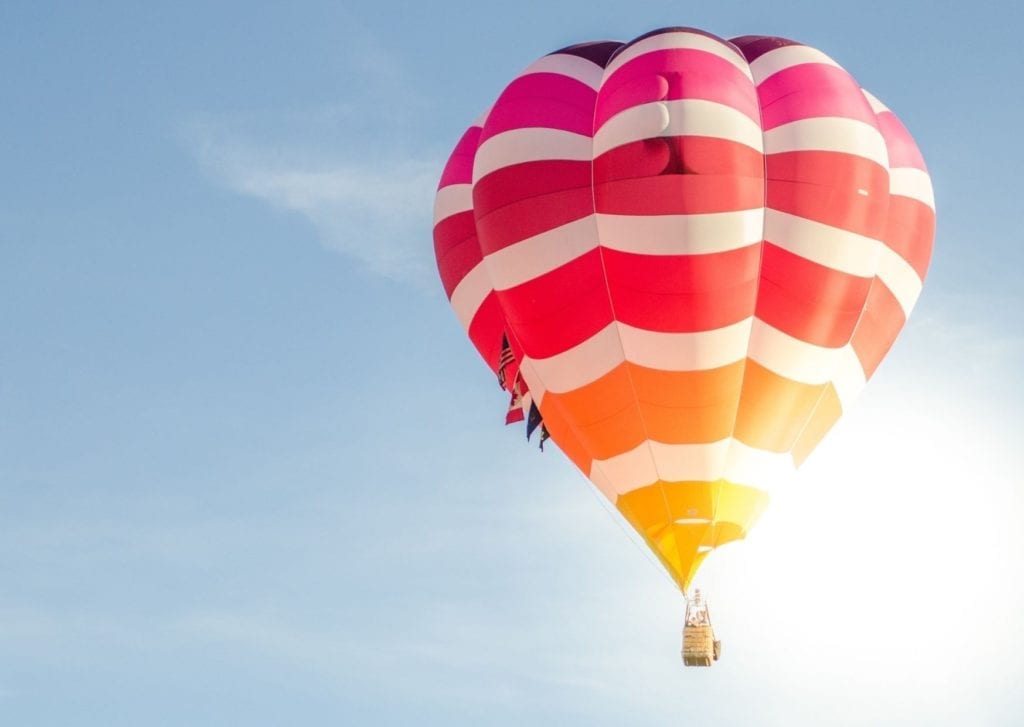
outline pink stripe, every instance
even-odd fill
[[[452,153],[445,167],[437,189],[455,184],[468,184],[472,182],[473,164],[482,129],[478,126],[471,126],[462,136]]]
[[[504,91],[489,114],[480,142],[503,132],[515,129],[535,127],[560,129],[592,137],[592,121],[596,92],[581,82],[567,76],[553,73],[532,73],[516,79]]]
[[[622,110],[652,102],[666,100],[669,94],[669,82],[664,76],[653,74],[630,80],[631,82],[618,84],[616,90],[609,92],[606,86],[601,88],[595,117],[595,132],[609,119]]]
[[[875,125],[875,115],[856,82],[845,70],[824,64],[804,63],[779,71],[761,82],[758,86],[757,91],[761,106],[762,129],[768,130],[796,120],[821,117],[844,117]]]
[[[924,160],[913,138],[899,119],[890,111],[883,111],[877,115],[877,123],[885,141],[888,151],[890,168],[909,167],[927,171]]]
[[[660,100],[701,99],[713,101],[733,107],[756,122],[760,119],[757,104],[750,80],[735,66],[714,54],[694,49],[669,49],[650,52],[630,61],[618,69],[603,82],[594,121],[595,128],[599,128],[611,117],[623,110],[639,104]]]

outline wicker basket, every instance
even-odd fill
[[[711,625],[688,625],[684,627],[682,655],[683,661],[686,666],[710,666],[717,657],[716,643]]]

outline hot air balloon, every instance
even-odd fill
[[[915,142],[896,116],[824,52],[778,37],[746,36],[725,40],[704,31],[681,27],[656,30],[626,43],[606,41],[578,44],[541,57],[507,85],[487,112],[463,134],[443,171],[436,197],[434,237],[439,274],[454,311],[483,359],[513,396],[509,417],[541,428],[634,527],[686,596],[698,567],[716,547],[744,538],[768,504],[770,493],[801,464],[852,402],[887,353],[921,292],[933,245],[934,201],[930,180]]]

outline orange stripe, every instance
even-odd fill
[[[598,380],[568,393],[546,393],[541,409],[549,430],[558,441],[558,433],[573,428],[579,436],[571,458],[579,464],[589,458],[602,460],[627,452],[648,439],[669,444],[717,442],[732,435],[753,448],[780,453],[790,451],[800,437],[801,446],[814,446],[841,411],[832,384],[808,384],[792,381],[748,359],[727,366],[703,371],[669,372],[623,363]],[[823,396],[828,403],[819,413],[815,410]]]
[[[843,413],[840,400],[833,386],[829,384],[825,389],[819,401],[806,425],[796,441],[792,450],[792,456],[796,466],[800,466],[819,443]]]
[[[739,402],[744,366],[742,361],[719,368],[694,372],[669,372],[630,365],[634,385],[636,389],[642,415],[650,438],[664,443],[704,443],[722,440],[731,433]]]
[[[589,475],[592,463],[592,459],[586,448],[581,442],[567,419],[558,410],[557,402],[548,402],[543,408],[544,425],[550,435],[551,439],[584,475]]]
[[[545,396],[543,414],[546,423],[550,420],[554,428],[571,427],[577,432],[581,446],[593,459],[607,459],[636,447],[647,438],[639,410],[635,402],[631,402],[622,410],[601,421],[587,424],[580,424],[574,421],[573,412],[557,406],[552,410],[548,399],[552,396],[550,393]],[[548,428],[553,433],[556,429]]]
[[[776,374],[748,358],[743,384],[742,399],[736,420],[735,437],[747,445],[759,449],[782,453],[791,449],[811,415],[821,395],[829,384],[812,385],[797,382]]]
[[[700,371],[671,372],[648,368],[625,362],[595,381],[571,392],[545,394],[541,409],[546,421],[550,417],[556,428],[568,427],[572,423],[580,434],[580,443],[594,459],[606,459],[630,450],[648,438],[665,443],[704,443],[718,441],[729,436],[732,430],[742,382],[743,365],[741,361],[723,367]]]

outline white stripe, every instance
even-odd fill
[[[851,343],[841,349],[842,355],[837,358],[831,377],[831,382],[839,398],[842,411],[848,411],[854,401],[866,386],[866,376],[861,363]]]
[[[522,128],[507,131],[487,139],[478,149],[474,160],[473,179],[474,184],[487,174],[501,168],[519,163],[542,160],[568,160],[591,161],[593,145],[590,137],[559,129],[545,128]]]
[[[865,374],[851,344],[838,348],[820,347],[795,338],[757,319],[749,318],[735,324],[711,331],[684,333],[667,333],[644,330],[615,321],[589,339],[562,353],[543,359],[526,358],[530,365],[530,376],[538,376],[543,382],[545,391],[567,393],[593,383],[626,361],[651,369],[677,372],[704,371],[729,365],[748,357],[777,374],[793,381],[811,385],[833,384],[845,411],[865,386]],[[533,390],[533,381],[527,376],[527,383]]]
[[[656,483],[659,479],[670,482],[712,482],[724,477],[732,482],[771,492],[787,482],[795,470],[791,456],[787,453],[775,453],[754,449],[734,439],[728,438],[716,442],[703,444],[668,444],[648,440],[629,451],[604,460],[593,460],[588,476],[603,492],[621,495]]]
[[[597,380],[622,363],[624,359],[620,342],[617,322],[613,322],[583,342],[555,356],[539,359],[523,357],[531,363],[531,374],[539,377],[543,382],[545,390],[557,393],[565,393]],[[528,385],[533,388],[531,382],[527,380]]]
[[[910,167],[890,168],[890,194],[902,196],[917,200],[925,204],[934,210],[935,206],[933,187],[928,173],[922,170]]]
[[[515,243],[490,254],[485,257],[494,288],[498,290],[506,290],[536,278],[558,268],[597,247],[598,241],[598,232],[595,215],[588,216],[559,226]]]
[[[769,208],[765,215],[765,240],[799,256],[838,271],[862,277],[874,277],[877,268],[878,257],[885,245],[877,240],[825,224]]]
[[[692,49],[704,51],[724,59],[741,71],[745,76],[752,79],[749,68],[743,57],[734,49],[723,42],[703,35],[682,31],[663,33],[646,38],[630,46],[617,55],[608,66],[605,72],[605,79],[627,63],[641,56],[654,51],[670,49]]]
[[[764,208],[716,213],[681,215],[621,215],[597,214],[597,222],[602,246],[622,252],[649,255],[691,255],[716,253],[739,249],[761,241],[764,222]]]
[[[731,364],[745,357],[753,319],[749,318],[712,331],[672,333],[650,331],[619,323],[623,349],[628,360],[643,367],[668,371],[693,371],[713,369]]]
[[[738,440],[733,439],[727,457],[727,462],[723,477],[733,483],[749,486],[770,493],[776,492],[790,482],[796,470],[792,457],[789,453],[777,453],[753,448]]]
[[[668,136],[701,136],[724,139],[736,142],[762,152],[762,135],[760,125],[732,106],[702,99],[679,99],[666,101],[653,101],[624,109],[604,123],[594,136],[594,157],[622,145],[645,139]]]
[[[879,261],[877,275],[896,298],[904,313],[908,318],[921,292],[923,286],[921,280],[912,266],[897,253],[887,246],[882,246]]]
[[[458,284],[452,293],[450,303],[464,329],[468,330],[473,318],[485,299],[492,291],[492,286],[485,263],[481,262],[476,265]]]
[[[816,117],[793,121],[767,131],[764,135],[764,149],[766,154],[794,151],[816,150],[842,152],[864,157],[888,169],[888,151],[883,137],[876,127],[862,121],[841,117]]]
[[[506,290],[548,273],[597,247],[599,238],[603,247],[629,253],[651,255],[691,255],[715,253],[739,249],[760,242],[763,228],[764,209],[757,209],[732,212],[685,215],[636,216],[624,215],[592,215],[570,222],[508,246],[488,255],[487,260],[495,290]]]
[[[520,363],[520,374],[527,385],[535,403],[540,407],[542,403],[547,390],[544,382],[535,369],[533,360],[525,356]]]
[[[832,383],[845,411],[864,387],[866,380],[864,372],[856,353],[850,344],[837,348],[827,348],[808,343],[785,333],[758,319],[754,322],[750,340],[749,355],[752,360],[779,375],[796,382],[814,385]]]
[[[653,484],[660,479],[652,457],[648,441],[644,441],[632,450],[605,460],[593,460],[588,477],[614,502],[616,496]]]
[[[778,72],[794,66],[811,63],[828,65],[838,68],[842,67],[823,52],[812,47],[801,45],[792,45],[779,47],[760,56],[750,63],[750,71],[757,84]]]
[[[590,480],[607,499],[614,504],[619,494],[614,487],[612,478],[605,472],[601,463],[595,460],[592,460],[589,473],[585,473]]]
[[[890,109],[872,94],[863,88],[861,90],[863,94],[868,101],[875,115],[886,112],[891,112]]]
[[[619,322],[613,322],[590,338],[568,350],[544,359],[527,358],[533,371],[543,380],[546,391],[566,393],[590,384],[606,375],[625,361],[647,368],[669,371],[699,371],[717,368],[740,361],[746,356],[752,317],[713,331],[682,333],[669,333],[644,330]]]
[[[828,382],[842,348],[828,348],[810,344],[789,335],[758,319],[753,322],[750,339],[750,358],[759,364],[780,375],[792,380],[811,385],[820,385]]]
[[[607,120],[594,135],[594,154],[595,158],[611,149],[633,141],[663,136],[671,123],[671,117],[667,103],[663,101],[656,101],[627,108]]]
[[[434,225],[449,217],[473,208],[472,195],[472,186],[468,184],[452,184],[438,189],[435,197],[434,212]]]
[[[537,73],[552,73],[572,78],[596,90],[600,87],[604,69],[591,61],[578,56],[567,54],[552,54],[538,59],[524,70],[519,77]]]

